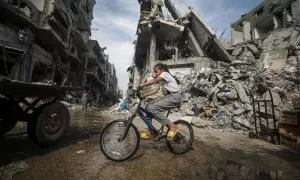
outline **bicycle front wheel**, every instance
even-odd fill
[[[194,132],[192,127],[188,122],[181,120],[174,122],[179,128],[179,130],[173,140],[168,140],[167,138],[167,145],[170,151],[176,154],[181,154],[185,153],[191,149],[194,141]]]
[[[127,123],[123,120],[115,120],[117,121],[113,121],[106,126],[103,130],[100,136],[100,146],[101,150],[106,157],[111,160],[120,162],[126,160],[130,158],[135,154],[138,149],[140,141],[139,133],[135,125],[133,124],[130,125],[128,132],[124,140],[122,141],[121,142],[121,138],[123,134],[126,129]]]

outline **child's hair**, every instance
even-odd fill
[[[165,64],[163,64],[159,63],[155,65],[154,68],[157,68],[165,71],[166,72],[167,72],[176,80],[177,84],[180,84],[180,82],[178,78],[170,73],[170,72],[167,65]]]

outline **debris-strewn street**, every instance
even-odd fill
[[[24,180],[35,179],[133,179],[263,179],[299,179],[300,175],[300,157],[298,153],[281,146],[276,146],[262,140],[250,139],[245,135],[240,134],[223,132],[216,130],[207,130],[194,127],[196,140],[192,150],[184,155],[175,155],[169,152],[164,141],[158,143],[150,141],[142,141],[139,149],[136,155],[130,160],[120,163],[113,162],[106,159],[100,150],[98,141],[100,132],[104,125],[111,120],[120,118],[120,117],[102,113],[96,110],[86,112],[78,109],[76,112],[72,112],[71,125],[63,139],[55,146],[48,148],[42,148],[29,141],[24,128],[19,124],[12,132],[1,139],[0,162],[1,166],[0,171],[1,179],[20,179]],[[141,131],[145,126],[137,119],[135,123]]]
[[[205,1],[189,0],[112,0],[0,0],[0,180],[41,180],[113,179],[144,180],[176,179],[225,180],[300,180],[300,0]],[[180,155],[175,149],[176,144],[186,153]],[[155,120],[159,120],[164,126],[156,128]],[[126,161],[117,163],[110,160]]]

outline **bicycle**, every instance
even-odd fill
[[[151,121],[154,118],[148,114],[141,106],[143,98],[139,92],[140,91],[135,91],[136,95],[139,99],[139,102],[135,111],[131,115],[128,119],[120,120],[116,120],[111,122],[105,126],[100,136],[100,146],[101,150],[106,157],[111,160],[119,162],[124,161],[132,157],[137,151],[139,147],[140,141],[140,134],[136,126],[132,123],[134,119],[137,115],[143,120],[152,134],[153,140],[157,142],[163,139],[166,139],[167,146],[169,150],[173,153],[178,154],[182,154],[187,152],[191,149],[194,139],[194,132],[192,126],[188,122],[181,120],[175,121],[174,124],[178,124],[179,130],[176,135],[172,140],[168,140],[167,135],[169,128],[165,133],[164,131],[166,126],[162,125],[160,129],[157,130],[153,125]],[[166,116],[168,116],[171,110],[169,110]]]

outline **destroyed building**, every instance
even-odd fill
[[[271,99],[267,90],[271,90],[274,100],[275,116],[277,121],[280,113],[283,109],[292,109],[292,98],[300,94],[298,87],[299,82],[300,35],[298,19],[299,8],[299,1],[265,1],[236,23],[232,24],[232,46],[224,48],[209,25],[191,7],[186,16],[182,16],[170,0],[159,1],[155,0],[149,1],[138,0],[141,6],[141,15],[137,30],[137,37],[133,64],[128,70],[129,74],[129,91],[140,84],[152,70],[153,66],[158,63],[167,64],[172,74],[178,77],[183,94],[182,108],[175,110],[183,115],[196,115],[213,121],[218,128],[232,128],[240,130],[249,130],[254,128],[255,113],[252,99]],[[166,7],[173,18],[166,17],[161,10],[162,6]],[[291,15],[293,21],[285,22],[283,17]],[[272,107],[263,106],[261,111]],[[283,13],[281,20],[276,15]],[[278,26],[279,20],[283,22],[282,26]],[[259,37],[254,34],[259,32]],[[262,121],[269,121],[262,118]]]
[[[131,87],[135,87],[138,85],[144,74],[151,72],[153,66],[159,62],[167,63],[171,69],[192,68],[202,68],[202,70],[210,67],[208,63],[210,58],[229,62],[232,61],[231,57],[225,49],[224,49],[212,30],[198,14],[191,8],[189,13],[186,17],[181,15],[170,0],[165,0],[164,3],[160,0],[156,1],[156,0],[147,1],[139,0],[141,7],[141,14],[140,21],[137,28],[137,40],[135,41],[136,49],[135,51],[134,66],[129,69],[131,72],[130,78]],[[163,15],[161,9],[164,4],[172,15],[172,20],[168,19]]]
[[[0,73],[2,77],[29,83],[40,82],[61,86],[82,87],[87,87],[93,90],[95,98],[95,104],[99,104],[103,94],[111,93],[116,97],[119,91],[115,88],[109,88],[108,85],[113,84],[115,87],[117,82],[109,82],[116,81],[116,74],[111,72],[113,68],[105,54],[96,41],[90,40],[91,32],[91,22],[93,18],[93,8],[96,2],[95,0],[88,0],[84,1],[74,0],[17,0],[13,1],[9,0],[0,0],[0,33],[1,39],[0,43],[1,49]]]
[[[116,76],[116,72],[115,68],[113,64],[109,63],[109,57],[104,52],[107,47],[101,48],[96,40],[89,40],[88,43],[89,53],[85,56],[88,60],[85,62],[86,76],[86,86],[94,92],[95,103],[99,103],[99,105],[104,105],[108,103],[107,105],[111,103],[117,102],[120,97],[120,93],[118,87],[118,80]]]
[[[300,24],[300,0],[264,0],[263,2],[248,13],[243,15],[241,19],[231,25],[232,29],[232,44],[237,44],[246,41],[258,39],[269,32],[296,24]]]

